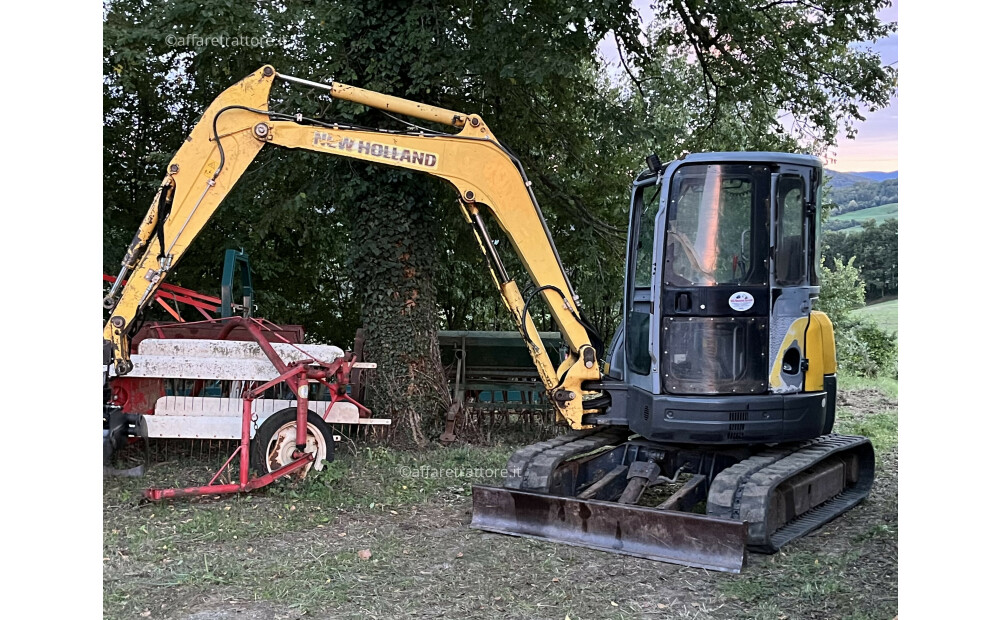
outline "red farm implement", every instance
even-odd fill
[[[135,438],[239,441],[238,446],[206,486],[181,489],[149,489],[145,497],[154,500],[183,496],[230,493],[253,490],[294,472],[304,477],[310,466],[318,471],[331,456],[340,437],[333,425],[389,425],[389,419],[371,417],[371,411],[358,401],[362,371],[376,365],[358,361],[354,354],[330,345],[304,344],[304,329],[297,325],[277,325],[263,319],[232,316],[234,310],[252,309],[252,289],[243,287],[243,305],[235,304],[225,282],[233,282],[232,260],[228,252],[221,299],[172,285],[161,285],[155,299],[176,322],[146,322],[131,341],[134,367],[126,376],[117,376],[113,367],[107,369],[104,415],[105,473],[141,476],[142,467],[122,471],[109,468],[113,453]],[[219,483],[232,463],[239,464],[239,483]],[[206,320],[184,321],[183,306],[194,307]],[[248,272],[242,282],[249,283]]]

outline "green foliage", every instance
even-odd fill
[[[872,320],[852,315],[852,311],[864,306],[865,283],[853,256],[845,263],[839,256],[832,259],[833,269],[821,265],[821,291],[818,308],[827,314],[833,323],[836,342],[838,367],[845,372],[866,377],[897,376],[897,338],[895,334],[883,330]]]
[[[867,220],[861,223],[861,230],[857,232],[833,232],[824,235],[822,239],[824,260],[827,265],[832,265],[832,261],[838,259],[842,261],[853,256],[858,269],[865,282],[865,299],[872,300],[898,293],[898,219],[890,218],[878,223],[874,220]]]
[[[833,214],[841,214],[898,202],[898,179],[889,179],[881,182],[867,181],[861,181],[846,187],[831,189],[827,199],[838,205]]]
[[[862,102],[871,110],[886,106],[894,89],[895,70],[884,66],[870,43],[894,31],[896,25],[881,23],[876,13],[890,4],[889,0],[822,0],[810,3],[727,0],[708,3],[698,0],[671,0],[656,3],[658,21],[653,51],[671,59],[670,70],[689,69],[678,96],[688,98],[682,107],[702,110],[692,132],[697,144],[682,147],[694,151],[701,147],[699,140],[717,141],[737,146],[760,140],[796,145],[799,140],[819,148],[832,143],[841,128],[852,138],[856,132],[854,122],[862,119],[858,103]],[[779,111],[792,119],[790,131],[778,120]],[[677,86],[677,79],[663,82],[668,87]]]
[[[893,378],[898,378],[898,339],[896,334],[884,330],[871,320],[850,318],[835,329],[838,367],[847,373],[871,378],[887,376]]]
[[[896,334],[885,331],[872,321],[862,320],[853,331],[857,334],[859,341],[864,343],[868,353],[868,358],[874,367],[874,373],[869,373],[869,376],[887,375],[894,378],[898,378],[898,339]]]
[[[866,283],[865,299],[869,301],[896,294],[898,289],[898,182],[895,178],[880,182],[860,181],[845,186],[831,187],[829,183],[824,192],[824,199],[828,204],[824,205],[823,231],[823,254],[827,265],[832,267],[834,259],[846,260],[850,257],[856,257],[856,263]]]
[[[695,150],[820,150],[861,118],[860,103],[873,110],[887,104],[896,76],[866,44],[895,30],[875,17],[886,1],[792,3],[676,0],[656,3],[657,21],[643,33],[637,12],[629,3],[588,0],[579,3],[418,0],[407,4],[354,0],[328,4],[291,0],[277,4],[220,0],[108,0],[104,6],[104,64],[105,270],[112,273],[162,177],[165,165],[205,107],[224,89],[267,62],[285,73],[323,82],[330,79],[482,116],[524,164],[565,267],[587,314],[608,340],[619,322],[630,185],[649,152],[657,151],[664,160]],[[208,292],[217,286],[223,249],[241,247],[252,256],[260,313],[277,322],[302,322],[312,338],[346,344],[360,325],[368,332],[368,355],[380,365],[370,390],[376,410],[399,419],[408,436],[420,444],[448,400],[436,347],[435,329],[513,328],[454,203],[454,193],[444,183],[410,173],[315,154],[264,149],[169,278],[173,283]],[[385,129],[405,128],[382,113],[282,84],[271,94],[273,110]],[[610,32],[620,48],[626,72],[620,79],[599,61],[597,45]],[[524,291],[533,285],[499,230],[492,230],[509,271]],[[260,46],[220,46],[206,41],[210,36],[242,36],[270,42]],[[532,307],[539,328],[552,329],[551,319],[538,301]],[[777,118],[780,111],[794,120],[790,133]]]
[[[836,331],[850,320],[850,311],[864,306],[864,283],[859,269],[854,265],[855,260],[852,256],[846,263],[839,257],[832,258],[833,268],[828,268],[825,264],[821,266],[821,290],[818,305],[818,309],[826,313],[833,323]]]
[[[166,164],[207,105],[226,87],[270,61],[291,72],[310,71],[296,48],[305,42],[289,41],[287,46],[249,47],[196,46],[176,43],[185,36],[286,36],[301,17],[301,3],[285,3],[290,12],[264,3],[114,1],[105,3],[104,46],[104,139],[105,271],[116,274],[121,256],[165,171]],[[344,232],[351,210],[329,191],[329,179],[348,176],[349,167],[319,155],[275,150],[265,150],[248,170],[171,275],[170,282],[205,292],[217,290],[225,248],[241,248],[249,252],[254,267],[259,313],[275,322],[304,323],[312,339],[351,343],[360,311],[346,275],[347,245]],[[278,89],[274,107],[318,115],[326,104],[312,96],[287,94]]]
[[[830,232],[834,232],[852,228],[860,228],[862,222],[852,219],[832,219],[832,217],[824,227],[823,226],[824,231]]]

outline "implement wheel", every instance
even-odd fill
[[[252,441],[251,448],[251,464],[260,476],[276,470],[292,462],[295,449],[296,431],[296,408],[288,408],[275,413],[266,419],[259,427]],[[307,415],[307,439],[305,451],[314,455],[313,468],[320,472],[325,461],[332,460],[335,444],[330,426],[315,413],[310,410]],[[305,467],[298,470],[298,477],[304,477],[309,468]]]

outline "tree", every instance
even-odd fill
[[[645,33],[630,3],[586,0],[572,4],[521,0],[416,1],[405,4],[350,0],[330,4],[291,0],[281,3],[233,3],[226,0],[108,0],[105,5],[105,200],[106,264],[111,272],[162,177],[163,168],[198,115],[221,90],[265,63],[316,81],[339,81],[483,116],[525,165],[563,262],[586,311],[608,339],[620,319],[629,185],[652,149],[665,159],[692,150],[817,148],[860,117],[858,101],[874,108],[886,102],[894,75],[871,53],[851,46],[889,32],[874,16],[884,2],[765,3],[674,1],[657,3],[658,22]],[[356,325],[364,325],[379,372],[371,391],[375,408],[400,420],[406,436],[419,445],[448,400],[434,338],[438,325],[514,327],[498,300],[474,243],[456,238],[468,234],[446,184],[413,174],[319,155],[271,149],[262,153],[186,256],[172,281],[197,289],[213,288],[222,247],[244,247],[255,261],[261,312],[277,321],[301,321],[316,338],[348,343]],[[385,129],[406,127],[386,114],[284,86],[275,89],[272,109]],[[596,56],[597,44],[610,32],[619,48],[627,75],[613,77]],[[260,47],[220,47],[188,37],[249,35],[270,43]],[[503,240],[498,249],[523,291],[532,285]],[[794,119],[791,133],[776,119],[781,112]],[[535,301],[540,328],[552,320]]]
[[[832,232],[824,235],[823,240],[825,263],[829,266],[833,266],[833,261],[838,258],[843,261],[850,257],[855,259],[855,263],[866,283],[865,299],[871,301],[896,293],[898,289],[898,221],[894,217],[877,225],[873,219],[861,221],[861,232]]]
[[[206,106],[226,87],[270,61],[285,65],[287,71],[308,70],[294,54],[295,42],[284,39],[299,16],[264,3],[184,2],[117,0],[105,4],[104,43],[104,157],[105,271],[116,274],[123,253],[165,172],[166,165]],[[312,338],[342,343],[352,341],[359,310],[346,277],[345,229],[351,215],[330,193],[328,179],[337,177],[331,157],[274,150],[263,151],[170,276],[171,282],[207,292],[219,287],[223,250],[242,247],[251,255],[260,313],[276,322],[303,322]],[[323,103],[310,95],[287,95],[278,91],[277,103],[308,114],[320,114]],[[275,42],[264,46],[219,46],[205,41],[212,36],[273,38]]]
[[[854,264],[854,256],[845,262],[839,257],[832,257],[832,269],[825,265],[821,266],[821,277],[822,285],[818,308],[826,313],[833,323],[836,342],[836,355],[838,368],[851,374],[872,377],[886,375],[895,377],[897,373],[897,339],[895,334],[884,331],[870,319],[853,316],[852,311],[863,306],[866,286],[860,270]]]
[[[133,197],[152,195],[167,160],[201,109],[225,87],[268,61],[287,73],[348,82],[382,92],[485,115],[498,135],[511,136],[512,145],[530,160],[537,157],[557,180],[556,162],[548,158],[573,132],[552,133],[559,123],[577,128],[584,124],[573,104],[584,96],[598,100],[593,91],[595,45],[610,27],[628,38],[638,22],[631,7],[593,1],[568,9],[547,2],[515,7],[505,2],[414,2],[403,6],[360,0],[328,5],[291,1],[281,5],[202,2],[147,3],[123,0],[105,5],[105,112],[111,135],[105,162],[112,165],[121,152],[134,151],[146,167],[120,166],[108,187],[126,186],[132,193],[107,194],[109,246],[123,247],[145,206]],[[297,303],[312,333],[323,337],[337,332],[331,326],[339,316],[327,308],[331,288],[347,292],[347,308],[357,306],[368,335],[367,351],[380,366],[371,393],[374,408],[399,419],[408,437],[418,444],[425,442],[422,421],[443,410],[447,395],[436,349],[437,308],[434,275],[442,221],[458,225],[452,194],[442,183],[409,173],[312,155],[274,150],[264,153],[248,172],[180,266],[174,280],[201,289],[218,247],[236,243],[252,253],[259,274],[261,310],[281,321]],[[330,104],[315,92],[275,92],[272,109],[347,121],[371,127],[402,129],[404,125],[381,113],[341,102]],[[220,50],[207,45],[170,46],[170,39],[186,41],[248,33],[280,43],[269,50]],[[128,130],[137,125],[160,129],[164,147],[151,156],[153,144]],[[574,221],[592,218],[576,197]],[[569,233],[555,213],[554,236]],[[542,192],[568,192],[550,179]],[[337,277],[347,270],[353,275],[349,284]]]
[[[860,105],[875,109],[886,106],[895,88],[896,70],[884,66],[870,44],[895,30],[895,25],[881,22],[876,14],[891,3],[887,0],[819,0],[815,1],[727,0],[708,2],[701,0],[663,0],[656,3],[659,21],[654,46],[677,58],[696,58],[698,97],[706,110],[693,132],[695,136],[725,138],[729,133],[741,141],[788,135],[796,143],[805,143],[817,150],[833,144],[841,128],[852,138],[856,133],[855,122],[864,120]]]
[[[829,199],[839,205],[838,213],[845,213],[896,202],[898,201],[898,179],[888,179],[882,182],[860,181],[845,187],[834,188],[829,194]]]

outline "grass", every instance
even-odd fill
[[[898,299],[868,305],[853,311],[854,315],[871,319],[883,329],[891,333],[898,332]]]
[[[849,375],[838,376],[838,391],[842,394],[838,400],[837,417],[834,430],[839,433],[865,436],[870,439],[877,453],[884,454],[892,451],[898,443],[898,381],[890,378],[866,378]]]
[[[814,608],[818,607],[825,598],[844,591],[843,577],[853,561],[858,558],[857,552],[827,556],[821,559],[811,552],[786,552],[779,556],[784,569],[781,578],[777,579],[766,569],[756,576],[736,580],[723,584],[722,591],[726,594],[753,603],[775,603],[784,597],[799,600]]]
[[[838,391],[876,390],[894,399],[898,399],[898,380],[888,377],[871,378],[858,376],[845,373],[838,375]]]
[[[806,617],[811,618],[835,617],[858,620],[888,619],[897,615],[895,593],[855,580],[857,572],[872,571],[872,565],[881,566],[885,564],[894,567],[898,532],[894,521],[890,524],[878,523],[840,543],[850,547],[824,548],[834,536],[828,536],[817,545],[806,548],[801,545],[766,558],[746,572],[721,584],[720,589],[725,596],[744,602],[740,617],[765,619]],[[866,601],[864,606],[852,605],[852,601]],[[821,531],[815,538],[830,533]]]
[[[513,446],[500,445],[486,447],[461,446],[453,448],[433,447],[423,452],[393,450],[383,446],[364,446],[355,459],[333,461],[317,476],[310,476],[303,488],[292,492],[293,496],[301,497],[344,508],[375,510],[411,505],[425,501],[439,492],[449,490],[470,496],[472,483],[499,483],[501,473],[509,456],[515,450]]]
[[[843,542],[850,544],[849,548],[832,550],[795,548],[765,558],[751,570],[722,584],[720,588],[725,595],[751,604],[743,609],[746,618],[791,618],[800,616],[791,609],[793,605],[804,607],[811,615],[802,617],[877,618],[892,618],[895,614],[895,597],[880,596],[877,604],[867,609],[836,613],[832,605],[839,600],[858,597],[859,585],[851,578],[859,569],[864,570],[866,562],[884,546],[895,547],[897,536],[896,525],[877,524]]]
[[[157,486],[200,484],[214,463],[194,463],[179,467],[176,461],[154,465],[144,478],[115,479],[113,491],[105,490],[105,502],[134,508],[140,519],[127,521],[123,528],[106,532],[105,543],[119,536],[130,541],[136,551],[158,557],[161,544],[168,549],[179,541],[216,543],[236,539],[257,537],[297,528],[323,525],[331,521],[330,512],[384,513],[425,502],[444,493],[468,498],[473,484],[498,482],[500,473],[513,449],[509,446],[434,448],[421,452],[391,450],[382,446],[365,446],[358,453],[326,463],[322,472],[312,472],[303,483],[279,479],[265,494],[242,495],[140,505],[139,498],[143,489],[152,483]]]
[[[106,479],[104,493],[104,615],[108,618],[169,618],[358,617],[597,618],[891,618],[895,613],[896,490],[894,460],[884,457],[872,497],[855,510],[774,556],[753,555],[743,575],[726,575],[567,546],[479,532],[468,528],[473,483],[500,484],[496,474],[514,449],[511,445],[435,448],[420,452],[343,444],[336,460],[302,482],[282,482],[250,495],[150,503],[137,501],[146,486],[202,483],[220,462],[171,453],[150,467],[144,479]],[[843,401],[836,431],[869,435],[880,454],[894,453],[896,381],[839,377]]]
[[[876,224],[880,224],[889,219],[898,219],[898,203],[887,204],[831,216],[827,220],[827,222],[853,221],[862,222],[869,220],[875,220]],[[839,230],[836,232],[861,232],[862,226],[852,226],[852,227]]]
[[[468,503],[473,483],[495,483],[513,448],[508,446],[436,448],[421,452],[399,451],[377,446],[364,446],[354,454],[340,457],[302,482],[282,481],[256,494],[149,503],[138,501],[144,487],[199,483],[210,475],[213,462],[176,458],[150,466],[144,479],[114,478],[105,482],[105,616],[130,618],[156,607],[157,593],[169,589],[175,599],[211,589],[239,599],[251,594],[254,601],[280,601],[282,606],[317,608],[347,602],[347,593],[377,575],[398,583],[398,577],[384,574],[386,564],[407,553],[413,536],[403,530],[378,527],[381,520],[398,521],[419,512],[421,505],[451,506]],[[357,552],[369,548],[375,556],[370,560],[360,559]],[[422,544],[429,547],[441,541],[428,536]]]
[[[879,457],[876,469],[876,487],[864,504],[800,542],[792,545],[773,556],[768,556],[742,574],[719,585],[725,597],[740,601],[742,618],[819,618],[836,617],[855,620],[891,618],[897,614],[895,590],[886,591],[885,585],[873,587],[864,580],[856,581],[856,575],[874,571],[895,571],[898,530],[895,476],[895,457],[898,444],[898,381],[885,378],[873,379],[842,374],[838,379],[838,390],[842,396],[834,432],[867,436]],[[845,540],[843,534],[831,530],[845,526],[844,521],[856,518],[859,510],[882,503],[882,516]],[[865,600],[864,608],[843,602],[852,600]]]
[[[861,435],[869,438],[877,452],[882,453],[891,449],[898,444],[898,416],[895,410],[871,415],[859,419],[851,417],[841,418],[841,423],[838,431],[844,434]]]

